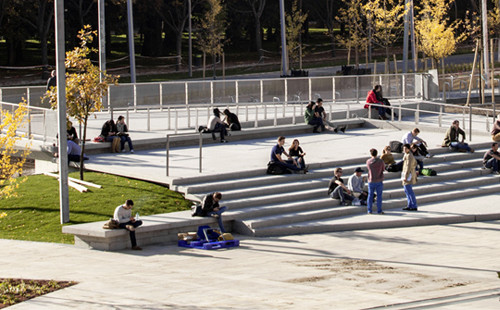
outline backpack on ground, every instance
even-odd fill
[[[199,126],[198,128],[198,132],[205,133],[210,133],[211,131],[205,126]]]
[[[388,172],[398,172],[402,171],[402,165],[399,165],[395,163],[394,164],[390,164],[386,166],[385,170]]]
[[[396,153],[402,153],[403,144],[399,141],[390,141],[389,145],[391,150],[391,152]]]
[[[275,175],[288,174],[291,172],[288,169],[282,166],[275,162],[270,162],[268,163],[267,174]]]
[[[433,169],[428,168],[424,168],[421,170],[421,174],[425,176],[436,176],[437,174],[437,172]]]

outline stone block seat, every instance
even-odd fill
[[[136,237],[139,246],[144,246],[152,244],[169,243],[177,242],[177,233],[192,231],[197,231],[199,225],[208,225],[217,229],[217,222],[214,218],[208,217],[192,217],[190,211],[180,211],[171,213],[161,214],[140,217],[144,224],[136,229]],[[61,231],[66,234],[74,234],[75,246],[100,250],[113,251],[126,249],[131,247],[129,232],[124,229],[103,229],[103,224],[107,221],[101,221],[82,224],[64,226]],[[229,217],[223,217],[226,230],[230,230],[232,219]]]

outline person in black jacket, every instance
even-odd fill
[[[219,202],[222,198],[222,194],[219,192],[215,192],[207,195],[203,199],[201,208],[202,216],[208,217],[210,216],[216,218],[218,221],[219,227],[222,233],[226,232],[223,225],[222,217],[222,213],[227,209],[225,206],[220,207]]]
[[[100,135],[104,138],[106,142],[112,142],[115,137],[118,137],[116,136],[117,132],[117,129],[114,120],[111,119],[111,120],[106,121],[103,125],[101,130],[101,134]]]
[[[225,116],[224,122],[225,122],[231,131],[240,131],[241,129],[241,125],[239,121],[238,116],[234,113],[230,112],[229,109],[225,109],[223,112],[223,113]]]

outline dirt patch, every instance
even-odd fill
[[[472,285],[477,283],[468,279],[449,277],[443,277],[435,274],[431,271],[425,272],[399,266],[395,267],[388,264],[365,260],[345,259],[316,259],[308,261],[288,262],[298,267],[304,268],[303,272],[299,272],[302,276],[284,280],[289,283],[308,285],[316,287],[349,286],[358,288],[364,290],[378,292],[382,294],[395,294],[408,292],[408,290],[432,293],[434,292]]]
[[[4,308],[30,299],[74,285],[76,282],[63,281],[45,280],[14,279],[10,278],[0,278],[0,297],[1,299],[0,308]]]

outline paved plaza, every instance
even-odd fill
[[[105,252],[75,248],[69,245],[6,240],[1,240],[0,272],[3,277],[19,277],[78,281],[77,285],[10,307],[14,309],[281,309],[374,309],[386,307],[392,309],[500,309],[500,281],[497,274],[499,268],[500,221],[491,222],[345,232],[271,238],[250,238],[241,236],[241,247],[224,250],[209,251],[180,248],[174,245],[164,246],[148,246],[142,251]],[[463,200],[463,204],[491,203],[495,196]]]

